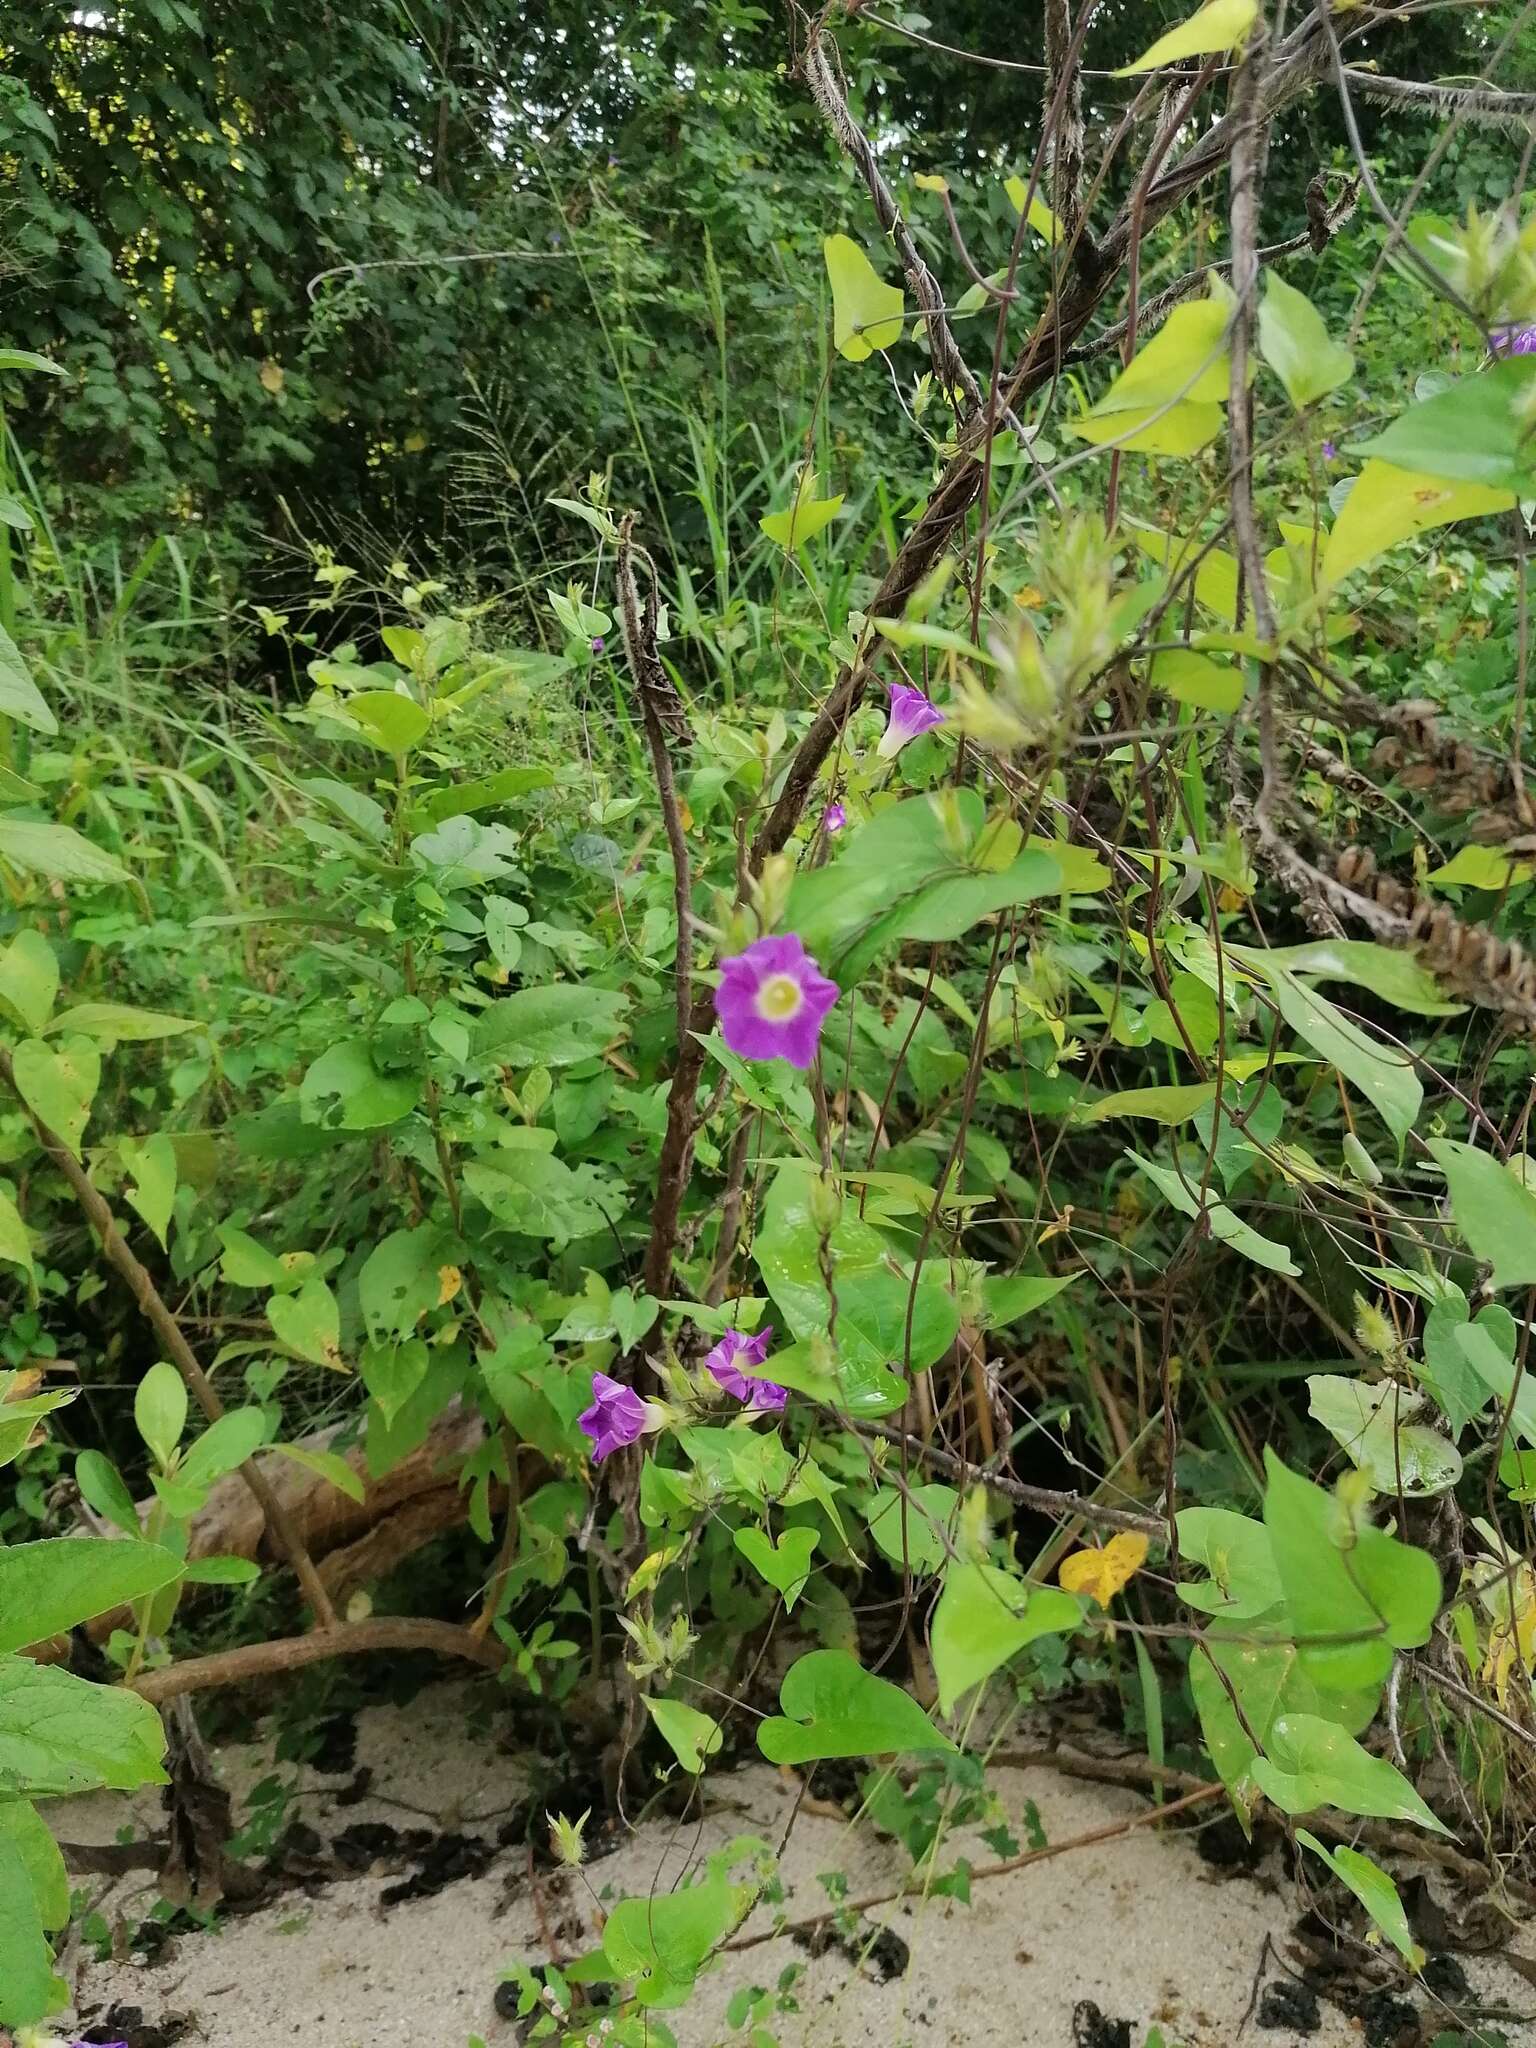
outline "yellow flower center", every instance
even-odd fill
[[[796,1015],[804,1000],[803,990],[796,978],[786,972],[769,976],[761,985],[757,995],[757,1011],[764,1020],[776,1023],[786,1022]]]

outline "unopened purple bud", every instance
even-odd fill
[[[1321,447],[1321,453],[1325,462],[1331,463],[1337,459],[1338,451],[1336,443],[1330,438],[1323,440]]]
[[[842,830],[846,823],[846,810],[842,802],[834,801],[827,806],[823,814],[823,829],[828,834],[834,834]]]
[[[592,638],[590,644],[591,652],[595,655],[603,653],[605,646],[604,637],[599,635]]]

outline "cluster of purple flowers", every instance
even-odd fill
[[[778,1412],[787,1404],[787,1390],[777,1382],[744,1368],[764,1365],[774,1330],[770,1324],[751,1338],[732,1327],[708,1353],[703,1363],[719,1385],[751,1411]],[[593,1463],[600,1463],[616,1450],[631,1444],[659,1423],[658,1412],[633,1390],[598,1370],[592,1375],[593,1404],[578,1417],[580,1427],[592,1443]]]
[[[803,1071],[814,1063],[823,1024],[841,992],[823,973],[796,933],[763,936],[723,962],[714,1002],[726,1045],[740,1057],[756,1060],[783,1058]],[[664,1424],[665,1411],[605,1373],[592,1373],[592,1404],[579,1416],[579,1426],[591,1442],[595,1463]],[[706,1356],[704,1365],[724,1391],[752,1411],[775,1412],[786,1406],[787,1389],[757,1370],[765,1364],[773,1333],[770,1325],[752,1337],[730,1328]],[[910,741],[944,723],[945,716],[920,689],[900,684],[891,686],[887,728],[876,749],[881,759],[893,759]],[[833,835],[846,825],[846,806],[834,800],[823,813],[823,831]]]
[[[1491,337],[1492,353],[1500,358],[1536,354],[1536,324],[1507,324],[1493,329]]]

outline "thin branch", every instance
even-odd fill
[[[829,58],[822,34],[817,29],[811,35],[801,64],[807,85],[843,150],[855,166],[868,191],[882,228],[894,243],[922,314],[935,371],[945,391],[959,390],[964,394],[966,414],[977,412],[983,403],[980,387],[960,351],[948,322],[943,290],[919,252],[880,169],[871,144],[853,120],[833,58]]]
[[[508,1655],[498,1638],[476,1636],[471,1629],[436,1620],[386,1617],[335,1626],[293,1638],[283,1638],[175,1662],[163,1668],[142,1672],[128,1689],[157,1705],[191,1692],[244,1683],[293,1671],[336,1657],[386,1652],[396,1654],[419,1651],[460,1658],[492,1671],[501,1669]]]
[[[658,597],[653,565],[632,540],[633,515],[621,523],[617,567],[620,621],[628,663],[638,699],[673,864],[677,935],[674,974],[678,1049],[667,1105],[667,1124],[658,1165],[656,1201],[643,1269],[646,1289],[659,1299],[671,1295],[671,1268],[697,1127],[696,1095],[706,1056],[695,1025],[693,962],[693,890],[690,858],[669,748],[691,739],[686,713],[656,651]],[[636,573],[636,559],[642,561],[649,577],[643,601]]]
[[[969,1873],[972,1882],[1006,1875],[1045,1861],[1122,1836],[1144,1826],[1154,1825],[1226,1793],[1220,1783],[1209,1783],[1165,1805],[1151,1807],[1126,1818],[1043,1847],[1026,1850],[1013,1857],[973,1867]],[[923,1886],[921,1881],[916,1887],[907,1885],[867,1895],[751,1935],[739,1936],[720,1945],[723,1952],[743,1952],[782,1938],[793,1938],[850,1915],[857,1915],[908,1896],[922,1896]]]
[[[119,1275],[210,1423],[219,1420],[227,1410],[196,1357],[176,1317],[157,1290],[152,1277],[127,1244],[110,1207],[80,1163],[51,1128],[28,1105],[17,1086],[9,1052],[0,1047],[0,1078],[22,1103],[42,1147],[67,1182],[100,1242],[105,1260]],[[295,1571],[321,1631],[335,1630],[339,1622],[334,1607],[294,1523],[255,1464],[249,1459],[239,1467],[240,1476],[258,1502],[275,1541]]]
[[[1013,1502],[1048,1514],[1159,1537],[1166,1533],[1165,1523],[1160,1518],[1109,1506],[1076,1493],[1030,1485],[968,1461],[914,1435],[886,1425],[870,1423],[857,1433],[880,1438],[903,1447],[921,1462],[994,1490]]]
[[[1063,354],[1083,333],[1127,259],[1136,225],[1146,235],[1192,190],[1219,170],[1232,150],[1236,130],[1230,113],[1211,127],[1150,189],[1138,211],[1123,207],[1092,254],[1083,250],[1042,314],[1001,396],[1014,409],[1056,377]],[[840,672],[829,695],[800,740],[772,808],[751,847],[748,864],[752,873],[787,843],[800,821],[821,769],[862,700],[880,651],[879,637],[869,630],[853,658]],[[982,475],[974,421],[933,489],[924,513],[910,531],[866,610],[870,617],[897,616],[955,536],[981,490]],[[1326,68],[1329,48],[1315,19],[1309,19],[1282,43],[1265,81],[1261,113],[1267,121],[1316,84]]]

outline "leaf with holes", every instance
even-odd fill
[[[94,1045],[84,1037],[71,1037],[54,1046],[34,1037],[20,1042],[11,1055],[16,1087],[26,1105],[42,1123],[48,1126],[77,1160],[81,1157],[81,1141],[100,1079],[100,1057]]]

